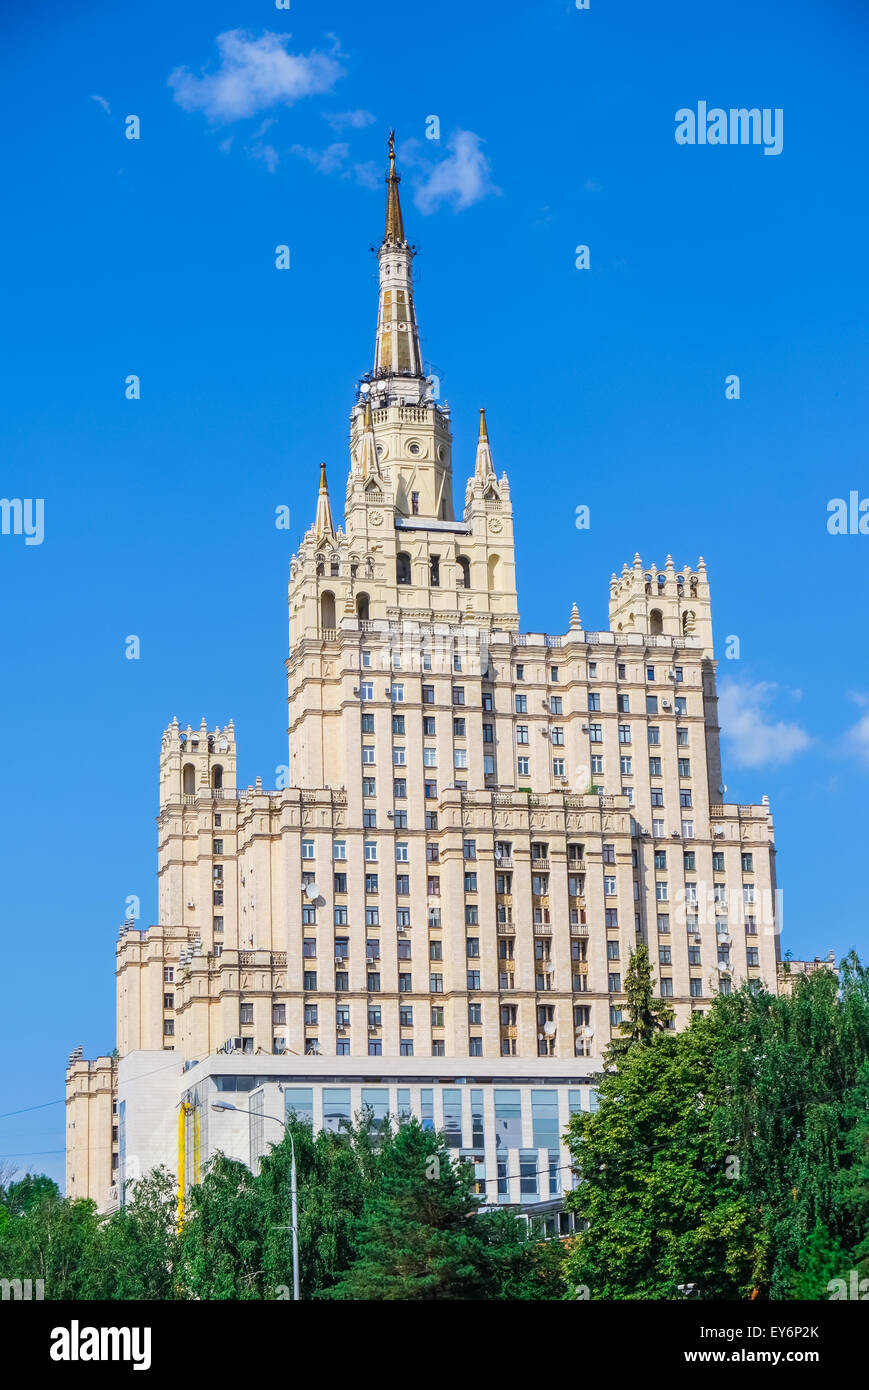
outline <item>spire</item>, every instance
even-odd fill
[[[317,539],[326,536],[334,536],[334,531],[326,475],[325,463],[320,463],[320,483],[314,527]]]
[[[363,431],[360,458],[361,473],[363,484],[370,477],[380,478],[381,474],[375,438],[370,400],[366,398],[363,421]]]
[[[490,480],[494,482],[495,476],[488,435],[484,408],[480,408],[480,417],[475,470],[475,479],[485,482]]]
[[[392,377],[401,376],[400,391],[403,403],[414,403],[413,398],[422,402],[426,393],[426,379],[424,375],[413,298],[412,264],[414,251],[405,238],[398,189],[400,178],[396,171],[394,130],[389,135],[389,169],[386,177],[387,197],[384,239],[377,253],[380,266],[379,309],[372,388],[378,398],[391,396],[397,387]]]
[[[389,170],[386,176],[387,190],[387,199],[384,243],[404,243],[405,239],[399,194],[400,176],[396,174],[395,161],[395,134],[394,129],[389,132]]]

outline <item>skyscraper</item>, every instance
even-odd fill
[[[576,606],[554,594],[554,633],[520,633],[510,483],[497,474],[484,411],[460,514],[454,510],[450,413],[424,372],[414,298],[413,249],[405,235],[391,136],[373,366],[359,384],[353,408],[343,526],[337,523],[322,464],[313,520],[289,566],[288,759],[280,790],[237,786],[235,728],[170,724],[161,737],[157,923],[144,931],[125,924],[117,948],[118,1060],[71,1058],[68,1076],[68,1191],[110,1206],[132,1179],[158,1164],[182,1163],[181,1182],[192,1182],[217,1148],[254,1165],[290,1110],[330,1128],[369,1106],[375,1121],[413,1111],[475,1165],[480,1193],[491,1201],[555,1205],[570,1176],[561,1136],[572,1110],[593,1107],[601,1053],[618,1026],[625,973],[636,942],[649,946],[658,992],[672,1000],[676,1027],[747,978],[775,990],[778,946],[772,818],[767,804],[730,806],[723,800],[710,596],[705,564],[645,566],[637,556],[610,580],[609,631],[585,631]],[[236,1110],[214,1112],[214,1101],[226,1096]]]

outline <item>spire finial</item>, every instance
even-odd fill
[[[488,434],[484,408],[480,408],[480,418],[475,470],[475,479],[484,483],[496,481]]]
[[[315,519],[315,534],[318,539],[327,535],[334,536],[334,532],[328,488],[326,477],[326,471],[325,462],[320,463],[320,480],[316,514]]]
[[[485,408],[481,406],[480,410],[479,433],[478,438],[481,440],[488,440],[487,428],[485,412]]]
[[[395,134],[394,129],[389,132],[389,169],[386,177],[387,189],[387,200],[384,242],[396,242],[403,243],[405,240],[398,186],[401,180],[395,169]]]

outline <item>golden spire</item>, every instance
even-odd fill
[[[495,477],[484,408],[481,408],[475,470],[475,478],[484,482],[493,481]]]
[[[395,131],[391,130],[389,136],[389,171],[386,177],[387,189],[387,200],[384,242],[392,242],[403,243],[405,239],[398,187],[400,180],[395,168]]]
[[[318,499],[314,526],[317,539],[327,536],[334,536],[334,531],[326,475],[325,463],[320,463],[320,479]]]

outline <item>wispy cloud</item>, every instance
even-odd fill
[[[363,108],[349,111],[342,112],[324,113],[324,118],[334,131],[338,132],[348,129],[362,129],[374,123],[377,118],[371,113]]]
[[[106,114],[111,115],[111,109],[108,101],[103,97],[97,94],[92,94],[89,98],[99,104],[106,113]]]
[[[277,151],[272,145],[266,144],[258,144],[250,149],[248,152],[251,158],[261,161],[266,165],[268,172],[273,173],[279,164],[279,157]]]
[[[414,192],[414,203],[424,215],[432,214],[443,204],[449,204],[455,212],[466,209],[491,194],[498,194],[502,191],[493,184],[489,162],[481,147],[482,138],[473,131],[456,130],[447,141],[448,153],[440,160],[432,162],[422,158],[417,160],[415,148],[403,147],[402,154],[421,169],[422,177],[417,180]]]
[[[786,763],[809,746],[813,740],[799,724],[771,718],[771,708],[782,688],[775,683],[728,680],[721,683],[719,698],[719,722],[732,759],[738,766],[751,767]]]
[[[342,142],[335,142],[322,151],[296,144],[292,145],[290,152],[295,155],[304,159],[320,172],[326,174],[342,172],[344,168],[349,155],[349,146]]]
[[[244,30],[230,30],[219,34],[216,41],[220,58],[218,70],[197,76],[184,66],[174,69],[168,80],[176,101],[185,111],[202,111],[211,122],[222,123],[253,116],[277,105],[291,105],[302,98],[331,91],[344,72],[334,57],[320,52],[293,53],[287,48],[292,38],[267,31],[257,38]]]
[[[857,758],[860,762],[869,768],[869,697],[861,692],[849,692],[849,697],[864,711],[856,723],[847,730],[845,737],[845,746],[849,753]]]
[[[295,144],[291,148],[289,152],[309,162],[318,172],[325,174],[336,174],[343,179],[352,179],[363,187],[374,189],[380,186],[383,176],[382,172],[374,162],[354,163],[350,161],[349,145],[344,142],[334,142],[322,150]]]

